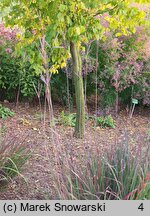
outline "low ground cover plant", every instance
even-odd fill
[[[63,111],[62,111],[58,120],[58,123],[62,124],[66,126],[70,126],[75,127],[76,117],[76,113],[66,113]]]
[[[75,127],[76,121],[76,113],[66,113],[63,111],[62,111],[58,119],[55,119],[55,123],[57,124],[61,124],[65,126]],[[89,117],[87,113],[86,112],[85,120],[86,122],[89,118]]]
[[[98,117],[97,116],[96,123],[97,121],[97,126],[99,126],[103,128],[109,127],[114,128],[115,128],[115,122],[111,115],[106,116],[104,117],[105,116],[100,117],[102,116]]]
[[[6,119],[10,116],[11,117],[15,115],[15,113],[8,108],[3,106],[0,104],[0,116],[2,119]]]

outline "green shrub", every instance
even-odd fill
[[[9,117],[10,115],[11,117],[15,115],[16,114],[9,109],[10,108],[5,107],[0,104],[0,117],[3,119],[5,119]]]
[[[63,152],[59,152],[59,159],[58,164],[55,175],[55,179],[57,194],[60,199],[68,199],[90,200],[94,199],[107,200],[118,200],[123,199],[127,200],[144,199],[150,199],[150,164],[149,166],[150,152],[147,148],[145,153],[139,145],[133,155],[130,149],[127,142],[116,146],[108,151],[104,154],[100,153],[99,152],[95,153],[90,150],[86,149],[84,153],[84,159],[82,154],[78,150],[78,156],[76,159],[72,157],[72,151],[70,154],[66,151],[66,157]]]
[[[115,122],[111,115],[109,115],[105,117],[97,117],[96,122],[97,120],[97,126],[104,127],[102,128],[108,127],[115,128]]]
[[[69,107],[72,111],[73,107],[73,95],[72,91],[74,91],[73,88],[72,80],[69,77],[68,80],[68,86],[69,84],[68,88],[69,92],[67,92],[67,78],[66,74],[62,71],[61,71],[57,74],[53,74],[51,81],[51,88],[53,101],[55,101],[61,103],[65,106]]]
[[[64,110],[63,112],[62,110],[60,117],[58,121],[59,123],[64,125],[67,126],[75,127],[76,119],[76,113],[71,113],[65,114]]]
[[[25,146],[24,140],[20,141],[17,137],[6,138],[2,141],[0,143],[0,187],[6,186],[12,178],[18,175],[20,175],[23,177],[21,174],[21,173],[23,166],[29,158],[31,154],[27,149]]]
[[[101,100],[102,106],[103,108],[112,107],[114,107],[116,99],[116,93],[114,88],[110,86],[109,89],[106,85],[106,90],[105,88],[101,94],[100,92],[101,98],[102,102]]]

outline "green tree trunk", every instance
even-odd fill
[[[71,42],[70,45],[71,54],[72,58],[73,66],[73,76],[75,88],[76,106],[77,111],[76,120],[75,134],[73,135],[78,138],[82,138],[84,137],[85,125],[85,108],[84,91],[83,83],[82,70],[82,65],[81,58],[78,47],[76,43]]]

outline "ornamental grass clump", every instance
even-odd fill
[[[132,151],[129,146],[127,140],[121,144],[116,145],[106,152],[102,153],[98,150],[94,152],[86,147],[82,153],[78,152],[77,155],[74,151],[63,153],[59,152],[57,159],[56,167],[55,172],[55,187],[57,191],[57,196],[60,199],[64,199],[95,200],[95,199],[102,200],[127,200],[146,199],[150,199],[150,167],[149,163],[150,159],[150,151],[148,146],[143,149],[141,145],[139,145]]]
[[[25,138],[19,139],[16,136],[9,138],[10,137],[4,138],[4,140],[0,141],[0,189],[1,189],[9,183],[12,179],[13,178],[18,175],[22,176],[24,178],[21,172],[24,165],[27,161],[29,158],[31,154],[29,150],[26,147],[25,142]]]

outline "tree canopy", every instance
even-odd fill
[[[24,34],[22,39],[26,40],[30,43],[37,38],[41,37],[45,32],[49,33],[49,40],[56,37],[57,34],[62,39],[72,41],[80,41],[80,42],[89,40],[94,38],[97,39],[101,38],[103,34],[106,29],[99,20],[105,13],[105,18],[110,24],[109,28],[116,29],[116,33],[125,34],[129,33],[134,31],[136,25],[141,23],[146,15],[144,11],[137,8],[133,2],[144,3],[148,3],[150,0],[134,0],[136,1],[128,0],[123,1],[115,0],[106,0],[100,1],[96,0],[90,1],[92,0],[56,0],[58,1],[50,0],[31,0],[27,1],[23,0],[2,0],[1,5],[2,11],[5,8],[9,7],[10,11],[6,13],[5,19],[8,25],[12,26],[16,25],[24,30]]]

